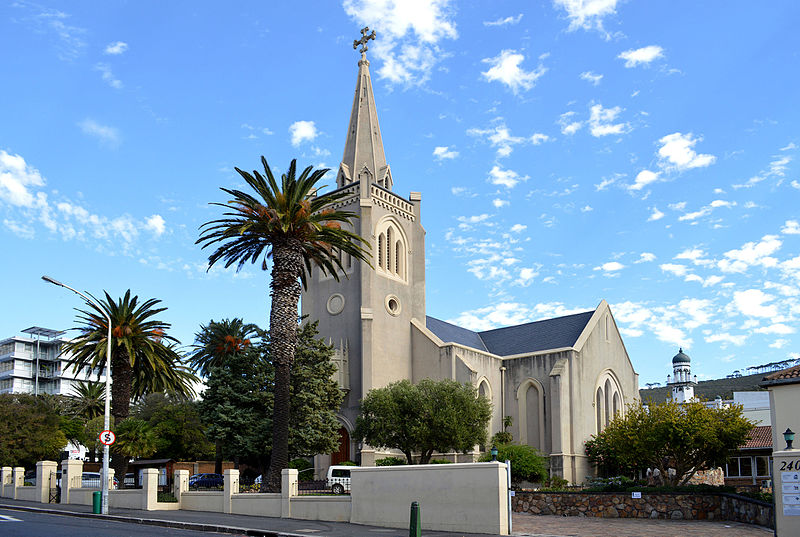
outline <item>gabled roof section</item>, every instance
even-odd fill
[[[746,441],[738,449],[759,449],[772,448],[772,426],[755,426],[750,432]]]
[[[792,367],[772,373],[764,377],[761,386],[768,386],[784,384],[791,384],[800,383],[800,364]]]
[[[346,168],[340,171],[337,181],[339,187],[344,186],[345,180],[352,181],[360,181],[365,166],[374,182],[382,171],[385,176],[387,166],[374,97],[369,69],[369,62],[363,52],[359,64],[358,76],[342,161]],[[343,177],[348,171],[351,177]]]
[[[574,346],[595,312],[594,310],[577,314],[480,332],[474,332],[429,316],[426,319],[427,328],[443,341],[455,343],[500,356],[509,356]]]
[[[500,356],[506,356],[574,346],[595,311],[586,312],[519,325],[480,332],[480,336],[489,351]]]
[[[455,343],[486,352],[489,352],[478,333],[435,318],[430,316],[426,316],[426,327],[445,343]]]

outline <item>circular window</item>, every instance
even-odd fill
[[[336,315],[342,312],[344,308],[345,302],[345,297],[337,292],[329,297],[326,307],[328,312],[332,315]]]
[[[395,316],[399,315],[401,311],[401,307],[400,302],[397,296],[393,295],[388,295],[385,300],[385,305],[387,310],[391,315]]]

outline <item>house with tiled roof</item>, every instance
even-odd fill
[[[760,425],[754,427],[744,444],[732,455],[725,466],[725,484],[742,488],[759,488],[763,482],[769,480],[771,475],[771,464],[770,457],[772,453],[773,442],[772,435],[772,427],[768,425]]]
[[[422,225],[422,193],[412,191],[406,198],[395,191],[401,179],[394,177],[384,151],[367,56],[362,52],[343,156],[336,175],[337,208],[358,214],[350,229],[371,242],[374,268],[342,256],[343,277],[337,279],[315,268],[301,297],[302,314],[317,322],[320,334],[334,346],[338,383],[346,395],[338,416],[341,423],[339,449],[335,453],[316,457],[316,469],[351,459],[370,466],[379,458],[390,454],[359,443],[351,437],[362,397],[370,390],[401,380],[448,379],[471,383],[493,404],[489,435],[501,431],[504,416],[512,417],[514,441],[534,446],[549,456],[551,473],[579,483],[593,473],[584,453],[584,443],[638,397],[638,379],[607,302],[601,300],[594,310],[491,330],[476,331],[427,315],[425,295],[425,231]],[[446,459],[472,462],[479,452],[465,454],[441,454]]]
[[[776,450],[783,449],[785,444],[783,437],[784,430],[790,429],[796,432],[800,431],[800,414],[798,410],[800,406],[800,364],[764,376],[760,386],[768,389],[770,394],[770,401],[773,445]]]

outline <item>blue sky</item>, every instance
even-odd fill
[[[39,280],[43,273],[95,294],[132,292],[162,299],[175,336],[188,345],[201,322],[237,315],[266,327],[268,318],[268,275],[256,269],[206,271],[206,254],[194,245],[200,224],[220,214],[208,202],[225,200],[218,187],[240,185],[233,167],[254,169],[262,154],[279,170],[295,157],[303,164],[337,168],[343,148],[359,56],[351,46],[365,24],[379,33],[368,52],[386,153],[398,193],[423,192],[423,224],[427,231],[427,314],[479,330],[592,309],[604,298],[611,306],[642,385],[666,378],[672,355],[683,345],[699,378],[716,378],[758,364],[798,357],[800,305],[799,118],[800,5],[792,1],[710,3],[650,0],[579,0],[478,2],[346,0],[342,2],[237,2],[224,6],[201,2],[38,3],[18,1],[0,3],[0,238],[3,254],[1,336],[35,325],[61,329],[72,327],[77,297]]]

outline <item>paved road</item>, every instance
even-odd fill
[[[81,537],[208,537],[223,535],[222,534],[133,524],[124,522],[117,522],[13,510],[0,509],[0,534],[4,537],[33,537],[50,536]]]
[[[751,525],[732,522],[686,521],[638,519],[618,519],[583,517],[540,516],[527,514],[515,513],[513,519],[513,534],[520,536],[551,537],[772,537],[773,530]]]

